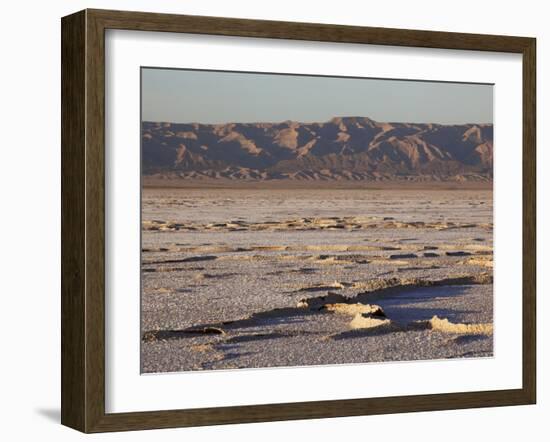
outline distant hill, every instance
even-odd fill
[[[493,177],[493,126],[489,124],[471,124],[453,125],[377,122],[365,117],[336,117],[327,122],[303,123],[292,121],[273,123],[182,124],[157,122],[142,122],[142,172],[147,176],[204,180],[216,179],[249,181],[279,180],[342,181],[443,181],[462,182],[469,181],[490,182]]]

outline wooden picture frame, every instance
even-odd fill
[[[62,369],[62,424],[84,432],[98,432],[316,418],[529,404],[536,401],[536,163],[535,151],[536,117],[536,41],[532,38],[302,23],[99,10],[85,10],[62,18]],[[291,403],[109,414],[105,412],[105,144],[105,33],[107,29],[151,31],[298,40],[517,53],[523,56],[523,357],[523,384],[519,389]]]

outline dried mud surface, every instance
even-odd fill
[[[493,356],[493,252],[492,191],[483,190],[464,191],[283,189],[260,190],[228,189],[144,189],[142,203],[142,373],[179,371],[316,365]]]

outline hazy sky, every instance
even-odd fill
[[[332,77],[322,77],[269,74],[142,68],[142,120],[186,123],[273,122],[292,120],[303,122],[326,121],[335,116],[365,116],[381,122],[418,122],[448,124],[471,123],[491,123],[493,119],[493,89],[491,85]]]

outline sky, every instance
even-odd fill
[[[456,83],[336,77],[304,76],[294,75],[152,68],[142,68],[142,121],[157,121],[179,123],[197,123],[210,124],[236,122],[278,122],[288,120],[303,122],[320,122],[327,121],[336,116],[364,116],[380,122],[437,123],[442,124],[493,123],[493,85]]]

